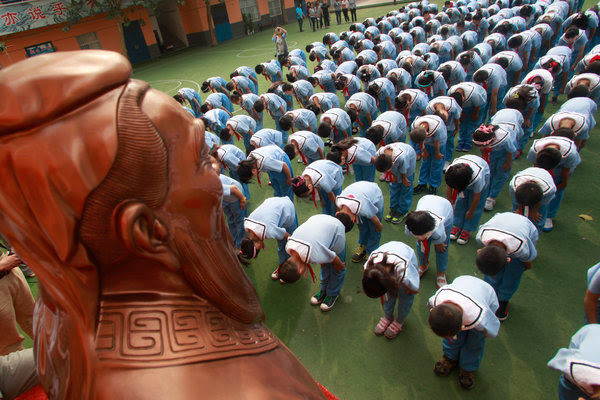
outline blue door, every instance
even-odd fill
[[[226,41],[232,38],[232,33],[230,23],[228,17],[226,6],[225,4],[218,4],[211,7],[211,13],[215,29],[218,42]]]
[[[150,59],[150,54],[140,25],[138,21],[134,20],[127,25],[123,24],[123,30],[127,52],[130,62],[134,64]]]

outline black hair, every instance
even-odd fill
[[[345,82],[340,79],[339,79],[334,82],[335,89],[336,88],[338,90],[343,90],[345,86]]]
[[[505,249],[495,244],[490,244],[485,246],[477,252],[475,261],[478,268],[484,275],[493,276],[497,274],[503,270],[507,263],[507,259],[508,255]]]
[[[546,147],[539,151],[536,155],[536,160],[535,165],[546,170],[551,170],[555,168],[559,164],[562,159],[562,155],[559,149],[551,147]]]
[[[207,113],[209,111],[209,107],[207,103],[205,103],[201,105],[200,110],[203,113]]]
[[[230,91],[233,91],[235,88],[234,83],[231,81],[226,84],[226,88]]]
[[[434,115],[439,117],[445,123],[447,123],[448,119],[448,113],[445,113],[441,111],[438,109],[436,109],[433,114]]]
[[[378,125],[372,125],[366,130],[366,135],[364,136],[376,145],[376,146],[380,143],[383,138],[384,134],[384,129],[382,126]]]
[[[232,78],[240,75],[237,71],[233,71],[230,75],[230,79],[232,79]]]
[[[495,131],[498,127],[496,125],[488,124],[484,124],[485,127],[492,127],[492,131],[488,131],[487,129],[482,130],[481,127],[477,128],[472,136],[473,142],[476,146],[480,146],[484,143],[494,139],[495,135]]]
[[[260,113],[261,112],[263,112],[265,107],[264,108],[264,104],[263,100],[259,99],[254,103],[253,108],[254,110]]]
[[[247,259],[251,259],[256,258],[260,250],[255,248],[254,243],[251,239],[247,238],[244,238],[241,243],[240,247],[240,251],[242,256]]]
[[[522,114],[525,110],[526,106],[525,100],[520,97],[516,96],[515,97],[511,96],[506,102],[505,105],[507,109],[514,109],[520,111]]]
[[[201,91],[205,93],[209,91],[210,89],[210,85],[208,81],[204,81],[201,86]]]
[[[392,166],[393,162],[392,158],[388,154],[380,153],[375,159],[374,165],[377,171],[381,172],[385,172],[389,170]]]
[[[316,57],[314,53],[310,53],[308,58],[309,58],[310,61],[315,61],[316,59]]]
[[[282,85],[282,89],[285,93],[285,91],[293,90],[294,86],[289,83],[283,83]]]
[[[201,119],[203,123],[207,129],[210,129],[211,124],[209,120],[205,117],[203,116],[198,119]]]
[[[420,236],[425,234],[431,231],[435,228],[435,220],[428,211],[413,211],[407,214],[405,221],[407,229],[414,235]]]
[[[529,5],[523,5],[519,10],[519,16],[524,17],[522,18],[527,19],[531,14],[533,10],[531,6]]]
[[[221,140],[225,142],[229,141],[232,137],[232,136],[230,133],[228,128],[224,128],[219,132],[219,136]]]
[[[589,20],[588,16],[583,13],[579,13],[576,17],[573,18],[571,26],[575,26],[580,29],[583,30],[588,30]]]
[[[395,38],[394,36],[394,40],[393,38],[395,44],[397,45],[402,44],[402,37],[400,36],[396,36]]]
[[[462,327],[463,313],[459,307],[453,304],[443,303],[432,308],[429,315],[428,320],[430,327],[435,334],[441,337],[452,337],[457,335],[461,331]]]
[[[359,77],[362,82],[368,83],[371,79],[371,73],[369,69],[365,68],[360,71]]]
[[[300,176],[297,176],[292,179],[292,190],[294,194],[300,197],[305,197],[309,195],[310,191],[304,180],[304,178]]]
[[[461,192],[465,190],[469,184],[472,178],[473,172],[472,168],[468,165],[464,163],[458,163],[450,166],[447,170],[445,174],[445,181],[447,185],[459,192]]]
[[[440,51],[439,46],[434,46],[433,43],[429,50],[430,53],[439,54]],[[424,58],[428,57],[427,58],[430,56],[427,54],[426,55],[425,53]]]
[[[451,75],[452,67],[448,64],[444,65],[443,65],[438,68],[438,72],[440,72],[445,80],[447,81],[450,79]]]
[[[347,214],[342,212],[339,212],[334,216],[344,225],[345,233],[347,233],[351,231],[354,225],[354,223],[352,220],[351,216]]]
[[[452,93],[447,96],[454,98],[458,105],[462,107],[463,101],[463,97],[461,93],[457,91],[456,91]]]
[[[279,54],[277,58],[279,63],[283,66],[287,65],[287,64],[289,61],[289,57],[283,54]]]
[[[528,181],[518,186],[515,190],[515,200],[519,205],[524,206],[532,207],[541,202],[543,198],[543,192],[539,185],[534,182]]]
[[[424,87],[427,87],[433,84],[435,80],[435,75],[433,71],[424,71],[417,80],[418,84]]]
[[[312,44],[307,44],[305,48],[306,52],[310,52],[313,49],[314,45]]]
[[[291,143],[288,143],[283,147],[283,151],[287,154],[289,159],[292,160],[295,158],[296,154],[295,146]]]
[[[321,111],[319,107],[315,104],[311,103],[304,108],[306,109],[313,112],[317,117]]]
[[[278,271],[279,279],[280,279],[287,283],[294,283],[299,280],[301,276],[298,270],[298,266],[295,262],[288,258],[288,259],[281,264]]]
[[[293,119],[291,115],[287,114],[286,114],[279,118],[279,126],[283,131],[287,131],[292,127],[293,123]]]
[[[317,129],[317,133],[320,137],[325,138],[326,138],[330,137],[332,128],[331,127],[330,123],[324,121],[319,124],[319,125]]]
[[[309,77],[307,77],[306,80],[307,81],[313,85],[317,84],[318,82],[319,81],[315,78],[311,76]]]
[[[378,44],[373,47],[373,51],[374,51],[378,54],[379,54],[381,50],[381,46]]]
[[[332,153],[334,151],[343,152],[341,151],[346,151],[350,148],[358,143],[358,140],[354,138],[345,138],[332,146],[331,149]]]
[[[396,281],[392,275],[387,270],[384,263],[373,264],[370,260],[367,267],[363,272],[362,285],[364,293],[371,298],[377,298],[382,296],[389,291],[397,287]]]
[[[412,65],[408,62],[404,62],[401,67],[402,68],[406,70],[411,76],[413,72],[413,68]]]
[[[246,157],[253,151],[257,148],[252,144],[249,144],[246,148],[245,155],[246,153]]]
[[[242,183],[249,183],[253,176],[252,169],[256,169],[255,160],[243,160],[238,163],[237,173],[239,178]]]
[[[523,38],[521,35],[517,34],[510,37],[507,42],[507,46],[511,48],[517,48],[521,46],[523,42]]]
[[[358,67],[361,67],[364,63],[364,61],[362,57],[358,57],[354,60]]]
[[[346,112],[350,118],[350,119],[352,123],[356,122],[356,121],[358,117],[357,112],[355,109],[349,108],[351,109],[346,110]]]
[[[593,73],[597,75],[600,75],[600,61],[594,61],[590,63],[589,64],[585,69],[584,72],[591,73]]]
[[[178,103],[183,104],[183,100],[184,101],[182,96],[178,94],[174,94],[176,95],[173,95],[173,99],[178,102]]]
[[[403,110],[408,106],[410,97],[408,94],[402,94],[395,98],[394,106],[395,105],[396,110],[401,111]]]
[[[444,36],[448,35],[449,31],[449,28],[447,26],[443,26],[440,30],[441,35]]]
[[[255,72],[258,74],[262,74],[264,70],[264,66],[261,64],[257,64],[255,67]]]
[[[289,82],[294,82],[298,79],[290,72],[286,74],[286,77]]]
[[[573,129],[565,127],[562,127],[552,131],[551,136],[554,136],[565,137],[569,139],[574,140],[576,135]]]
[[[232,102],[236,102],[241,99],[241,94],[239,92],[235,91],[233,91],[230,95],[230,99]]]
[[[329,34],[325,34],[322,39],[322,43],[326,45],[332,44],[331,43],[330,36]]]
[[[588,97],[590,93],[589,92],[589,88],[585,85],[576,85],[572,87],[571,88],[567,94],[567,98],[569,99],[579,97]]]
[[[333,149],[327,153],[326,158],[326,159],[335,163],[336,164],[341,165],[342,163],[342,154],[341,150],[338,149],[334,150]]]
[[[468,65],[472,62],[474,55],[474,51],[470,50],[466,52],[460,54],[460,56],[458,60],[460,64],[464,67]]]
[[[411,140],[416,143],[422,143],[427,137],[427,132],[423,127],[419,126],[413,129],[409,134]]]
[[[562,66],[556,61],[552,59],[550,59],[541,64],[542,69],[545,69],[549,71],[553,75],[555,75],[562,71]]]
[[[481,70],[477,70],[473,75],[473,82],[478,83],[480,84],[484,82],[488,79],[490,75],[489,71],[479,69]]]
[[[506,69],[509,65],[510,63],[507,57],[500,56],[502,57],[497,57],[494,62],[494,63],[499,65],[504,69]]]
[[[573,38],[579,35],[579,29],[576,27],[572,26],[568,28],[565,33],[565,38]]]

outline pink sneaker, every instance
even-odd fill
[[[393,322],[384,317],[382,317],[379,321],[374,330],[374,334],[377,336],[382,336],[386,330],[390,325]]]

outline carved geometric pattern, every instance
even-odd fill
[[[263,324],[245,325],[236,323],[208,303],[180,300],[155,302],[113,303],[103,302],[101,306],[96,339],[96,351],[101,362],[123,366],[146,367],[168,366],[221,359],[265,352],[277,347],[280,341]]]

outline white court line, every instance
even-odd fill
[[[264,52],[273,51],[273,47],[258,47],[260,48],[255,48],[240,50],[236,53],[236,57],[239,58],[251,58],[263,55]],[[298,45],[298,41],[291,41],[289,42],[288,43],[288,48],[292,47],[296,47]],[[260,51],[260,53],[258,54],[247,55],[243,55],[243,53],[248,52],[252,52],[255,51]]]
[[[199,85],[196,81],[184,79],[174,78],[175,79],[170,79],[151,81],[147,83],[151,85],[155,84],[170,83],[177,83],[177,86],[173,89],[170,90],[177,91],[179,88],[183,86],[183,82],[188,82],[194,84],[196,87],[196,91],[200,92],[201,88],[200,83]]]

